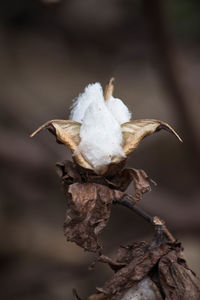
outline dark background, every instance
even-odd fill
[[[115,96],[122,99],[133,113],[133,118],[152,118],[164,120],[174,127],[184,140],[183,144],[179,143],[174,136],[161,132],[144,140],[129,161],[129,166],[144,169],[158,184],[150,194],[146,194],[140,205],[150,214],[159,216],[164,219],[174,236],[183,242],[188,263],[196,273],[200,274],[199,254],[200,250],[200,227],[199,172],[200,168],[199,151],[200,142],[199,137],[200,124],[199,111],[200,81],[200,0],[173,0],[169,1],[151,0],[94,0],[44,1],[28,0],[14,1],[0,1],[0,94],[1,138],[0,149],[1,171],[0,209],[1,235],[0,253],[1,269],[1,299],[38,300],[48,299],[65,300],[72,299],[71,290],[76,287],[83,299],[101,285],[111,273],[106,266],[97,265],[94,271],[88,271],[88,266],[94,257],[73,244],[66,242],[62,227],[65,217],[65,201],[55,169],[55,162],[71,158],[70,152],[63,146],[56,144],[54,138],[46,131],[31,140],[28,135],[40,125],[50,119],[67,119],[72,100],[90,83],[98,81],[105,85],[111,76],[115,76]],[[106,254],[113,255],[118,245],[134,240],[150,239],[153,235],[151,227],[138,217],[124,208],[114,207],[110,221],[103,234]]]

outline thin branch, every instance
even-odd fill
[[[154,224],[153,219],[153,217],[152,217],[145,212],[141,209],[135,206],[135,204],[138,202],[134,201],[136,202],[131,201],[127,198],[123,198],[123,199],[116,203],[119,204],[120,204],[128,208],[133,211],[139,216],[146,220],[149,223],[153,225]]]
[[[130,195],[126,195],[130,198],[128,199],[127,197],[122,199],[122,200],[116,202],[116,204],[119,204],[124,206],[128,208],[144,219],[149,223],[155,227],[155,230],[158,226],[159,227],[163,230],[162,231],[168,239],[170,242],[174,243],[176,240],[169,231],[166,226],[163,220],[162,220],[156,216],[153,217],[148,214],[140,208],[139,208],[134,205],[138,202],[136,201],[132,201],[130,200],[131,196]]]

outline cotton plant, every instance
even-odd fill
[[[198,283],[196,278],[186,265],[182,256],[182,248],[159,218],[150,216],[136,207],[137,202],[142,199],[143,194],[151,190],[149,177],[143,170],[129,169],[123,169],[127,159],[137,148],[144,137],[148,136],[162,129],[169,131],[182,141],[174,129],[164,122],[152,119],[131,120],[131,113],[122,100],[113,96],[113,79],[111,79],[103,91],[100,83],[89,84],[82,93],[74,100],[71,110],[69,120],[50,120],[36,130],[31,136],[32,137],[45,128],[56,136],[57,141],[67,146],[72,152],[75,163],[67,161],[59,163],[58,166],[67,201],[67,211],[64,226],[64,233],[68,241],[74,242],[83,249],[97,254],[99,262],[107,263],[116,272],[104,283],[103,287],[97,288],[97,293],[89,296],[88,300],[98,299],[133,300],[163,300],[163,295],[169,292],[175,295],[183,294],[182,291],[188,295],[188,285],[194,284],[194,295],[199,295]],[[125,206],[138,214],[155,227],[155,239],[150,242],[138,242],[125,246],[120,247],[115,259],[102,255],[102,246],[99,242],[99,235],[107,225],[110,215],[113,202]],[[127,194],[126,189],[132,181],[135,189],[135,196]],[[75,291],[73,299],[80,299]],[[157,281],[153,282],[156,275]]]
[[[104,175],[109,172],[109,167],[113,164],[118,164],[126,159],[138,146],[145,136],[150,135],[159,130],[164,129],[172,133],[181,141],[181,139],[171,126],[161,121],[152,119],[131,120],[131,113],[123,101],[113,96],[113,77],[109,82],[104,91],[100,83],[89,84],[85,89],[84,92],[77,97],[72,106],[69,120],[52,120],[47,122],[37,129],[31,136],[32,137],[44,128],[50,129],[55,135],[58,141],[64,144],[70,149],[77,164],[86,169],[92,170],[97,174]]]

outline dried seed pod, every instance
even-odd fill
[[[113,82],[114,78],[111,78],[103,93],[100,84],[89,85],[85,91],[85,94],[81,94],[81,103],[85,100],[88,106],[84,104],[85,114],[88,118],[84,118],[82,123],[71,120],[52,120],[39,127],[30,137],[34,136],[43,129],[46,128],[56,136],[57,141],[64,144],[72,151],[75,160],[82,168],[93,170],[96,174],[103,175],[109,172],[109,168],[114,164],[117,165],[126,160],[127,156],[136,150],[143,138],[156,132],[162,129],[166,130],[173,134],[181,141],[182,141],[180,137],[170,125],[159,120],[149,119],[135,120],[121,124],[119,120],[120,108],[110,110],[108,105],[109,99],[113,102],[115,99],[112,95],[114,88]],[[120,99],[116,99],[127,111],[123,117],[123,120],[130,120],[130,114],[127,108]],[[99,95],[95,98],[95,102],[92,102],[95,92]],[[94,113],[96,117],[90,118],[90,114]],[[80,105],[79,101],[77,106],[80,112]],[[115,113],[119,116],[115,118]],[[103,122],[108,123],[106,126]],[[106,116],[104,120],[104,112]],[[90,97],[88,101],[87,96]],[[98,115],[103,113],[103,115]]]
[[[154,133],[159,131],[162,129],[168,131],[173,134],[182,142],[182,140],[176,132],[171,126],[164,122],[158,120],[150,119],[142,119],[140,120],[136,120],[122,124],[121,127],[122,132],[123,136],[123,148],[125,155],[129,155],[131,153],[135,150],[136,150],[143,138]]]

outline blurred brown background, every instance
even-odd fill
[[[199,111],[200,81],[200,0],[173,0],[169,1],[151,0],[72,0],[66,1],[46,0],[42,1],[30,0],[10,1],[0,1],[0,93],[1,139],[0,148],[1,170],[1,240],[0,249],[1,271],[1,299],[38,300],[48,299],[65,300],[72,299],[71,290],[75,286],[83,298],[94,291],[96,285],[100,286],[110,274],[107,267],[97,265],[94,271],[87,270],[94,256],[84,252],[75,245],[66,242],[62,228],[65,217],[65,201],[55,170],[55,162],[71,158],[69,151],[63,146],[56,144],[54,139],[48,132],[44,132],[31,141],[29,134],[45,121],[58,118],[67,119],[72,100],[81,92],[88,83],[99,81],[104,85],[112,75],[116,78],[115,96],[122,99],[133,113],[133,118],[156,118],[167,122],[175,128],[184,140],[183,145],[165,131],[144,140],[129,162],[129,166],[144,169],[158,184],[150,194],[146,194],[140,205],[149,213],[163,218],[174,235],[183,242],[188,263],[196,273],[200,275],[200,238],[199,172],[200,168],[199,151],[200,142],[199,137],[200,124]],[[112,255],[118,246],[131,240],[151,239],[153,232],[147,223],[124,208],[114,207],[109,224],[103,234],[106,254]]]

